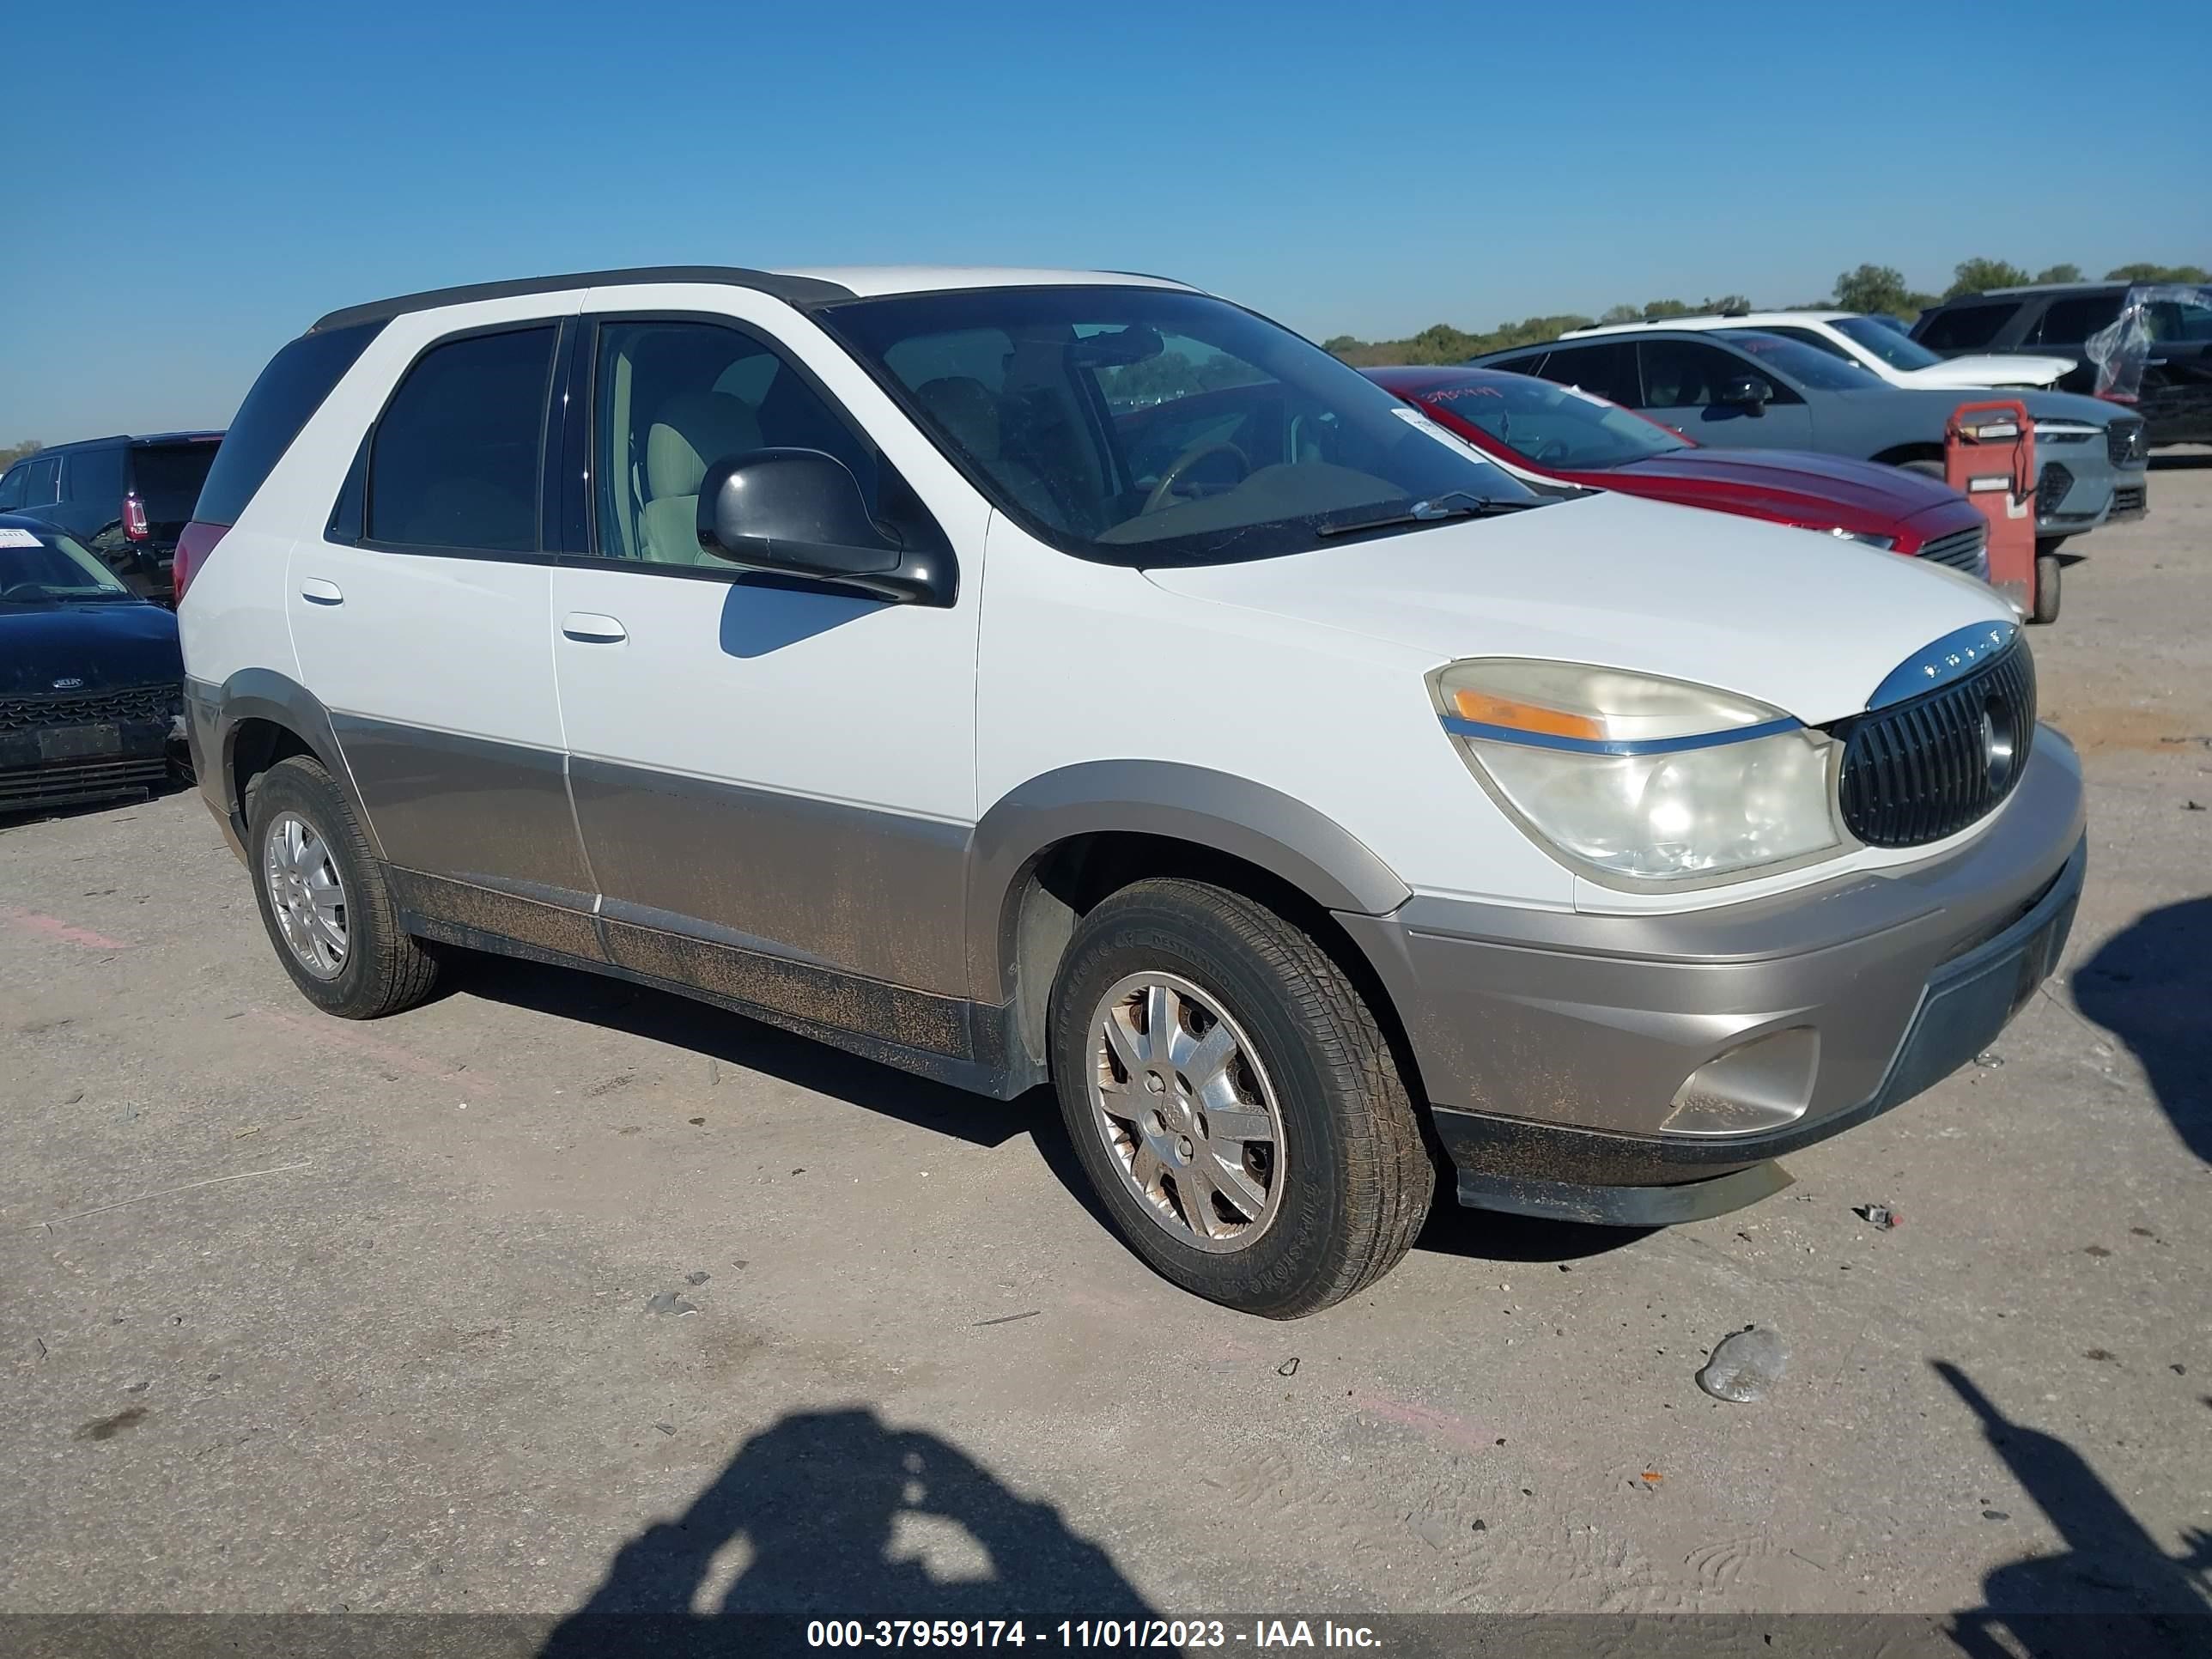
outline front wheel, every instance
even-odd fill
[[[1158,1272],[1194,1293],[1249,1313],[1285,1319],[1317,1311],[1361,1291],[1397,1263],[1427,1213],[1435,1179],[1406,1085],[1372,1009],[1314,939],[1253,900],[1198,881],[1162,878],[1140,881],[1099,903],[1078,927],[1054,988],[1051,1065],[1063,1116],[1084,1169],[1126,1242]]]
[[[2056,622],[2060,613],[2062,594],[2061,583],[2061,566],[2054,551],[2040,550],[2040,546],[2034,561],[2034,595],[2030,616],[2033,623],[2046,624]]]

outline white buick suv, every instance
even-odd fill
[[[1984,1047],[2058,959],[2084,870],[2082,786],[2071,750],[2036,722],[2033,665],[2005,604],[1978,582],[1814,533],[1595,491],[1536,494],[1314,345],[1224,300],[1149,276],[962,269],[790,271],[681,268],[584,274],[420,294],[332,313],[277,353],[231,426],[175,562],[191,739],[207,802],[246,865],[277,958],[308,1000],[342,1018],[386,1016],[422,1000],[454,950],[501,951],[675,990],[1000,1098],[1049,1084],[1104,1210],[1145,1261],[1190,1291],[1265,1316],[1310,1313],[1369,1285],[1405,1252],[1444,1174],[1463,1205],[1636,1225],[1713,1215],[1776,1190],[1781,1155],[1895,1107]]]

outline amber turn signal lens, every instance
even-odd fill
[[[1603,724],[1597,719],[1462,687],[1451,693],[1456,714],[1468,720],[1541,735],[1603,741],[1608,734]]]

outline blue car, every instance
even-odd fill
[[[1984,393],[1895,386],[1850,362],[1780,336],[1753,331],[1711,331],[1653,329],[1509,349],[1472,360],[1480,366],[1531,374],[1624,404],[1705,446],[1817,451],[1942,473],[1945,422],[1959,405]],[[2067,393],[2014,388],[1985,395],[2016,398],[2030,410],[2036,433],[2038,552],[2049,553],[2063,539],[2116,519],[2140,517],[2147,507],[2147,451],[2142,419],[2111,402]]]
[[[182,672],[177,622],[173,612],[132,593],[96,556],[65,532],[26,515],[0,514],[0,819],[17,812],[143,795],[166,783],[182,763]]]

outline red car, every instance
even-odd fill
[[[1906,555],[1924,557],[1986,580],[1986,521],[1976,507],[1942,480],[1917,471],[1826,454],[1773,450],[1708,448],[1603,398],[1523,374],[1476,368],[1418,367],[1365,369],[1367,376],[1418,408],[1441,427],[1491,455],[1541,477],[1824,531]]]

